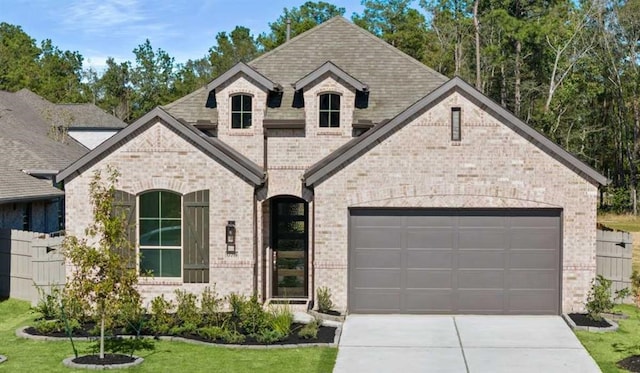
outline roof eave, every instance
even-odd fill
[[[304,88],[325,74],[329,73],[334,75],[344,81],[355,89],[364,92],[368,91],[368,85],[355,78],[330,61],[327,61],[318,68],[294,83],[293,87],[296,91]]]
[[[254,69],[242,62],[240,62],[212,81],[207,85],[207,89],[210,91],[214,90],[234,77],[238,74],[243,73],[255,81],[263,88],[268,91],[282,91],[282,86],[266,77]]]

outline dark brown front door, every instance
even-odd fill
[[[292,197],[281,197],[272,199],[271,210],[271,246],[273,250],[272,273],[273,273],[272,286],[273,297],[281,297],[292,298],[307,297],[308,233],[308,205],[304,200]]]

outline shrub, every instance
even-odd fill
[[[606,312],[610,312],[614,306],[611,296],[610,290],[612,281],[605,278],[601,275],[597,275],[593,281],[587,298],[586,307],[589,318],[595,321],[600,321],[602,318],[601,313]]]
[[[321,287],[317,289],[317,296],[318,308],[319,312],[323,313],[327,313],[332,309],[334,305],[331,299],[331,293],[329,287]]]
[[[197,330],[197,334],[202,337],[213,341],[218,339],[222,339],[222,337],[229,332],[220,327],[216,326],[208,326],[206,327],[202,327]]]
[[[272,307],[268,314],[268,327],[272,330],[283,336],[282,339],[286,338],[290,333],[291,326],[294,320],[294,316],[288,305],[283,306]]]
[[[268,326],[268,317],[262,306],[255,295],[248,299],[242,296],[238,296],[233,293],[229,300],[232,310],[232,314],[242,329],[248,334],[256,334]]]
[[[50,294],[47,294],[45,290],[40,287],[36,286],[38,292],[39,298],[37,305],[33,309],[34,311],[39,313],[43,319],[49,320],[58,319],[60,318],[60,310],[62,306],[62,293],[60,287],[52,287]]]
[[[225,330],[225,333],[221,336],[222,340],[226,343],[235,344],[240,344],[244,342],[246,338],[243,334],[240,333],[235,330]]]
[[[220,315],[223,299],[219,297],[214,285],[212,288],[206,287],[203,292],[201,298],[201,304],[202,318],[203,324],[209,326],[218,325],[221,319]]]
[[[303,327],[302,327],[298,334],[299,337],[305,339],[317,339],[317,336],[320,325],[320,321],[316,319],[315,319]]]
[[[173,303],[165,299],[163,295],[156,297],[151,301],[151,309],[150,328],[154,334],[167,334],[174,325],[175,321],[173,317],[169,312],[173,307]]]
[[[63,321],[59,320],[50,320],[42,319],[35,322],[33,328],[39,333],[44,334],[48,334],[61,332],[65,332],[65,325]]]
[[[243,306],[247,299],[243,296],[235,293],[231,293],[228,297],[228,301],[232,316],[232,317],[237,318],[241,317],[240,316],[241,310]]]
[[[276,330],[268,329],[264,329],[254,335],[256,339],[259,343],[270,344],[280,341],[286,338],[288,334],[286,335]]]
[[[120,314],[117,316],[116,321],[117,326],[123,328],[127,334],[134,334],[139,337],[146,322],[144,306],[143,308],[139,298],[123,303]]]
[[[631,293],[634,298],[636,305],[640,307],[640,272],[636,271],[633,271],[631,278]]]
[[[202,320],[201,315],[198,308],[196,304],[197,296],[184,290],[177,289],[175,290],[177,306],[176,314],[178,321],[184,325],[190,325],[195,330]]]

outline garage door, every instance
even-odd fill
[[[349,272],[349,311],[355,313],[532,314],[558,314],[560,309],[561,211],[556,209],[492,209],[488,210],[466,209],[427,210],[351,209],[350,213]]]

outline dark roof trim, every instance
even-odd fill
[[[65,128],[69,131],[76,131],[80,132],[87,131],[108,132],[116,132],[124,128],[124,126],[120,127],[96,127],[76,126],[69,126]],[[63,126],[58,126],[58,128],[63,128]]]
[[[0,204],[11,203],[15,203],[30,202],[42,200],[50,200],[64,196],[64,192],[60,191],[59,193],[50,193],[39,195],[24,196],[14,197],[8,197],[0,198]]]
[[[207,89],[210,91],[214,90],[238,74],[242,73],[254,80],[264,88],[269,91],[282,91],[282,85],[272,81],[254,69],[242,62],[240,62],[212,81],[207,85]]]
[[[248,181],[255,186],[263,184],[265,179],[265,174],[261,167],[260,167],[227,145],[216,139],[208,138],[202,135],[199,130],[190,125],[183,124],[159,107],[157,107],[104,142],[59,173],[56,177],[56,182],[66,179],[84,167],[92,162],[104,153],[113,149],[121,141],[141,127],[155,120],[160,120],[198,146],[211,156],[216,159],[222,164],[233,170]]]
[[[305,119],[263,119],[263,127],[266,129],[305,129]]]
[[[309,168],[304,175],[305,185],[313,188],[334,171],[358,157],[369,147],[399,126],[404,124],[425,109],[437,103],[452,92],[457,91],[485,110],[563,164],[594,184],[606,185],[610,182],[607,178],[519,119],[507,110],[458,77],[454,77],[415,103],[388,122],[379,124],[359,137],[350,141]]]
[[[321,77],[325,74],[330,73],[336,76],[350,85],[357,90],[363,92],[368,90],[368,85],[362,82],[350,75],[329,60],[318,68],[299,80],[294,85],[294,89],[297,90],[303,89],[317,79]]]

